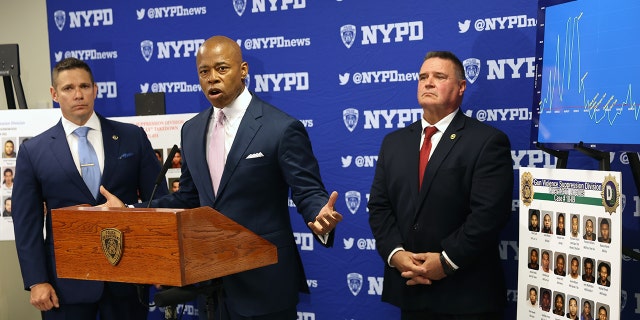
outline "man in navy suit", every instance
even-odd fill
[[[182,166],[178,191],[151,203],[151,207],[190,208],[200,206],[210,206],[277,246],[278,263],[221,278],[224,297],[217,315],[222,314],[222,319],[297,319],[298,292],[309,292],[301,259],[293,236],[288,203],[288,193],[309,227],[323,245],[332,246],[335,226],[343,217],[333,209],[338,194],[334,192],[329,196],[322,183],[318,163],[313,153],[309,137],[301,122],[258,98],[246,88],[244,80],[248,73],[248,63],[243,61],[240,46],[231,39],[221,36],[214,36],[205,41],[197,52],[196,61],[200,84],[203,92],[213,107],[203,111],[183,125],[181,136]],[[218,148],[208,147],[216,135],[215,127],[221,121],[224,128],[223,138],[226,161],[217,188],[212,183],[215,172],[210,172],[209,166],[217,162],[209,153]],[[122,206],[122,202],[108,197],[107,206]],[[204,310],[200,307],[200,317],[207,319]]]
[[[513,189],[513,172],[509,140],[504,133],[465,115],[460,108],[466,85],[463,65],[454,54],[445,51],[429,52],[420,68],[417,95],[423,111],[423,118],[407,127],[388,134],[382,142],[368,204],[371,226],[378,251],[385,265],[382,300],[400,307],[402,319],[408,320],[415,319],[501,319],[506,299],[506,292],[498,249],[499,235],[510,215]],[[426,127],[436,127],[435,134],[426,142],[431,142],[431,153],[424,152],[428,163],[421,180],[419,174],[420,146],[424,144]]]
[[[137,202],[139,196],[143,199],[150,199],[160,166],[144,130],[134,125],[108,120],[94,112],[94,101],[98,92],[90,67],[84,62],[70,57],[60,62],[53,68],[51,94],[53,100],[59,103],[62,114],[61,120],[54,126],[22,144],[16,162],[16,177],[13,192],[13,216],[16,245],[25,288],[30,291],[30,300],[32,305],[43,312],[44,319],[93,320],[99,315],[101,319],[147,319],[148,308],[139,302],[136,285],[127,284],[57,278],[51,227],[51,209],[83,204],[96,205],[106,200],[101,195],[92,193],[81,175],[78,148],[79,139],[73,133],[77,127],[91,127],[87,136],[96,153],[101,174],[100,184],[128,203]],[[166,185],[161,185],[155,194],[164,195],[168,193]],[[46,222],[46,239],[42,232]]]

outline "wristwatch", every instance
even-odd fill
[[[455,273],[455,269],[449,264],[442,253],[441,252],[439,258],[443,268],[444,272],[447,276],[450,276],[454,274]]]

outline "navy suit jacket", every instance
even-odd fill
[[[500,260],[498,254],[498,238],[511,213],[511,204],[513,189],[513,173],[509,141],[505,133],[466,116],[459,110],[433,152],[426,169],[422,189],[418,188],[419,149],[422,127],[420,121],[389,134],[384,138],[380,151],[368,205],[370,216],[369,220],[379,253],[385,262],[385,267],[382,299],[404,309],[428,309],[435,312],[452,314],[465,313],[478,313],[498,311],[506,302],[506,292]],[[459,268],[456,273],[430,285],[407,286],[397,269],[389,267],[386,261],[392,251],[399,245],[412,252],[445,252]]]
[[[298,291],[308,292],[306,279],[291,227],[288,201],[289,189],[293,201],[306,222],[313,221],[328,200],[328,195],[322,183],[317,162],[307,133],[302,123],[253,95],[228,154],[219,189],[218,196],[214,195],[206,157],[206,141],[208,125],[212,114],[212,108],[207,109],[185,123],[182,128],[181,145],[182,165],[179,191],[152,202],[152,207],[189,208],[200,206],[210,206],[277,246],[278,260],[276,264],[223,277],[223,287],[235,311],[244,316],[251,316],[271,313],[294,307],[298,303]],[[332,245],[333,231],[327,244]]]
[[[16,161],[15,181],[12,196],[15,239],[25,290],[34,284],[47,282],[52,284],[63,304],[98,302],[102,294],[104,282],[67,279],[59,279],[56,274],[51,224],[51,209],[83,204],[96,205],[106,201],[102,195],[95,199],[84,182],[74,163],[62,124],[60,121],[54,126],[22,144]],[[101,185],[127,203],[138,202],[138,191],[141,199],[150,199],[155,180],[160,171],[159,162],[143,129],[133,125],[109,120],[98,115],[101,123],[105,157]],[[123,296],[136,293],[133,285],[111,284],[115,294]],[[159,197],[168,193],[166,184],[161,184],[156,192]],[[44,206],[46,204],[46,239],[42,234],[45,219]]]

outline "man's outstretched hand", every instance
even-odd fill
[[[343,218],[341,214],[337,212],[334,208],[338,195],[337,191],[333,191],[326,205],[321,209],[320,213],[316,216],[315,221],[308,223],[308,227],[317,235],[323,235],[328,233],[332,231],[335,227]]]

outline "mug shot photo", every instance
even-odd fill
[[[530,209],[529,212],[529,225],[528,227],[529,231],[533,231],[537,232],[540,230],[539,223],[539,219],[540,211],[537,209]]]
[[[555,292],[554,297],[554,303],[553,314],[563,316],[565,315],[565,302],[564,293],[560,292]]]
[[[606,320],[610,317],[608,317],[609,311],[610,310],[608,305],[600,303],[597,303],[596,306],[597,314],[596,312],[597,318],[595,319],[600,320]]]
[[[580,258],[581,257],[569,255],[570,261],[570,277],[573,279],[579,279],[580,277]]]
[[[16,158],[15,145],[14,140],[12,139],[6,139],[8,140],[4,140],[3,144],[4,148],[3,149],[2,158]]]
[[[600,261],[598,264],[598,279],[597,284],[603,286],[609,287],[610,285],[610,265],[608,262],[604,261]]]
[[[551,255],[550,251],[546,250],[542,252],[541,257],[541,267],[543,272],[549,273],[550,271],[550,255]]]
[[[571,237],[578,238],[579,236],[579,228],[580,224],[579,223],[579,217],[577,214],[573,214],[571,217]]]
[[[594,283],[595,282],[594,269],[594,263],[593,259],[589,258],[585,258],[583,264],[583,271],[582,280],[586,282]]]
[[[537,306],[537,287],[533,286],[530,285],[528,290],[527,301],[528,301],[527,305],[532,308],[538,307]]]
[[[589,320],[594,320],[592,310],[593,301],[586,299],[582,298],[582,310],[581,314],[580,319]]]
[[[568,297],[568,311],[566,315],[567,318],[570,319],[575,320],[579,320],[579,316],[578,298],[573,296],[569,296],[571,297]]]
[[[551,292],[549,289],[545,288],[541,288],[540,290],[541,294],[540,303],[540,307],[543,311],[548,312],[551,310]]]
[[[534,248],[529,248],[529,261],[528,268],[531,269],[537,270],[539,269],[538,256],[538,249]]]
[[[551,234],[553,234],[552,225],[551,213],[545,213],[543,218],[543,222],[542,233]]]
[[[585,240],[590,241],[594,241],[596,240],[596,236],[594,232],[594,217],[585,217],[585,232],[583,238]]]
[[[604,243],[611,243],[610,230],[610,226],[609,219],[605,218],[600,218],[599,227],[599,234],[598,241]]]
[[[555,264],[554,273],[557,275],[562,276],[566,276],[565,261],[565,257],[564,253],[556,253]]]
[[[556,234],[561,236],[565,236],[566,231],[565,230],[565,217],[563,213],[558,213],[557,218]]]

